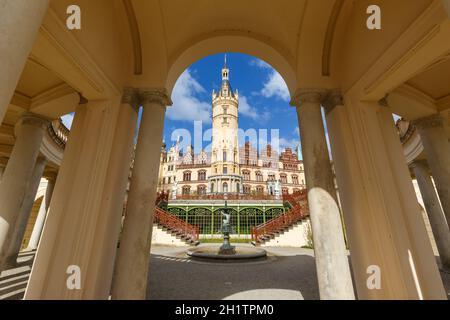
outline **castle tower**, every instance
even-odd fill
[[[213,119],[212,157],[211,162],[212,167],[209,187],[211,193],[240,193],[242,186],[242,177],[240,176],[239,163],[238,130],[238,112],[239,100],[238,91],[233,92],[229,79],[230,73],[225,55],[225,62],[222,71],[222,83],[219,92],[213,92],[212,97]]]

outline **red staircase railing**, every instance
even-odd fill
[[[283,200],[290,203],[292,207],[285,213],[262,224],[251,229],[251,236],[252,240],[256,243],[262,242],[264,237],[281,231],[291,226],[295,223],[305,218],[309,215],[309,212],[306,199],[307,199],[307,194],[305,190],[298,192],[291,195],[283,195]]]
[[[184,235],[188,239],[194,241],[198,241],[199,237],[199,227],[190,224],[185,221],[174,216],[158,207],[156,207],[155,212],[154,218],[154,222],[155,222],[171,231],[176,233],[180,235]]]

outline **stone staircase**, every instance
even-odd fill
[[[156,222],[153,227],[152,238],[152,244],[159,245],[183,246],[195,246],[199,244],[199,240],[195,240],[188,236],[176,230],[172,230],[169,228],[161,225]]]
[[[305,245],[307,241],[303,244],[302,240],[306,240],[302,236],[305,232],[305,230],[298,230],[302,225],[302,223],[309,215],[307,204],[307,194],[305,189],[292,195],[283,195],[283,201],[289,204],[291,208],[287,212],[276,217],[256,227],[252,228],[252,243],[255,245],[275,245],[292,246]]]
[[[17,261],[17,265],[13,267],[3,271],[0,274],[0,300],[19,300],[23,298],[30,275],[31,269],[35,254],[35,251],[25,251],[20,253]]]
[[[307,235],[310,222],[308,218],[306,218],[295,223],[283,230],[278,232],[271,237],[269,237],[263,241],[261,241],[260,246],[265,247],[295,247],[299,248],[308,246]]]
[[[166,244],[170,244],[175,245],[181,241],[188,245],[199,245],[199,227],[192,225],[181,219],[156,206],[154,218],[154,224],[156,224],[157,229],[152,230],[156,233],[152,235],[152,241],[155,240],[156,241],[152,243]],[[166,233],[166,235],[162,234],[158,229]],[[157,238],[159,235],[159,239]],[[169,237],[168,239],[167,234]]]

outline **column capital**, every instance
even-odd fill
[[[171,106],[173,103],[166,89],[164,88],[148,88],[146,89],[139,89],[139,96],[141,104],[143,105],[147,103],[155,103],[159,104],[164,107]]]
[[[387,95],[378,101],[378,105],[384,107],[389,107],[388,99],[388,95]]]
[[[139,94],[138,89],[131,87],[125,87],[123,90],[122,98],[121,103],[130,105],[135,111],[138,111],[140,104]]]
[[[323,89],[299,89],[292,98],[290,102],[290,106],[298,107],[307,102],[316,103],[322,103],[325,98],[326,98],[327,94],[327,90]]]
[[[50,182],[51,180],[51,182],[55,182],[57,178],[57,172],[50,171],[45,174],[45,178]]]
[[[18,123],[18,124],[23,125],[28,125],[32,126],[46,130],[50,124],[51,122],[50,120],[46,118],[36,114],[30,113],[27,112],[22,115]]]
[[[336,106],[340,105],[344,105],[344,99],[340,91],[338,90],[333,90],[329,92],[329,93],[324,99],[322,102],[322,106],[324,107],[325,111],[326,114],[330,113]]]
[[[411,123],[419,129],[425,129],[435,127],[443,127],[444,121],[443,123],[443,118],[439,113],[429,116],[417,119],[411,122]]]

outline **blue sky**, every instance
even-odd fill
[[[269,131],[268,142],[277,145],[276,137],[270,137],[271,130],[279,130],[278,143],[281,150],[287,147],[294,149],[300,144],[298,123],[296,110],[289,105],[290,97],[287,86],[278,72],[265,62],[254,57],[237,53],[227,53],[227,63],[230,70],[230,82],[234,90],[239,90],[239,127],[245,131],[249,129],[255,129],[258,133],[261,128]],[[172,92],[173,106],[168,108],[165,119],[164,140],[169,147],[176,141],[180,131],[188,132],[194,137],[194,123],[200,121],[203,132],[211,128],[211,118],[212,108],[211,101],[212,89],[219,90],[221,83],[221,70],[224,64],[225,53],[206,57],[191,65],[179,78]],[[73,113],[62,117],[64,123],[70,128],[73,118]],[[204,141],[202,146],[197,145],[192,138],[196,153],[200,151],[203,146],[208,151],[208,141]]]
[[[281,149],[291,147],[294,151],[300,141],[296,109],[289,105],[290,96],[286,84],[277,71],[263,61],[251,56],[235,53],[227,53],[228,66],[230,70],[230,81],[234,91],[238,89],[240,97],[239,104],[239,127],[244,130],[253,129],[257,130],[264,129],[270,130],[279,129],[279,145]],[[188,132],[193,136],[194,126],[194,121],[202,121],[202,128],[203,132],[211,127],[211,114],[212,110],[211,99],[212,89],[218,90],[221,83],[221,70],[223,66],[225,54],[217,54],[205,58],[191,65],[179,78],[172,93],[173,106],[168,108],[165,119],[164,140],[169,147],[175,142],[180,130]],[[73,118],[73,113],[62,117],[64,123],[70,128]],[[195,151],[199,153],[201,146],[195,145]],[[269,143],[275,144],[269,135],[268,139]],[[207,147],[208,141],[204,141],[202,147]],[[396,122],[401,117],[393,115]],[[325,125],[326,136],[329,144],[328,133]]]
[[[239,90],[239,127],[244,130],[253,129],[257,130],[264,129],[278,129],[280,148],[290,147],[295,148],[299,143],[298,127],[296,110],[289,105],[290,96],[286,84],[280,75],[270,66],[264,62],[254,57],[236,53],[227,53],[227,63],[230,70],[230,82],[234,90]],[[209,56],[191,65],[179,78],[174,88],[172,96],[173,106],[169,108],[166,114],[164,138],[169,147],[176,139],[178,130],[183,129],[189,131],[193,136],[194,121],[202,121],[203,130],[211,129],[211,94],[213,89],[219,90],[221,82],[221,70],[224,64],[224,54]],[[200,149],[195,144],[196,152]],[[271,143],[270,132],[268,139]]]

